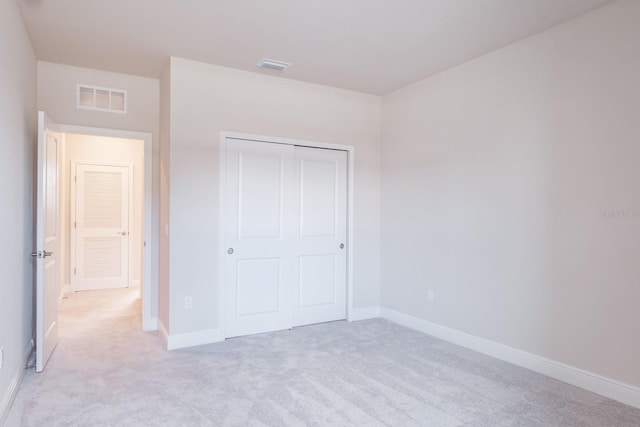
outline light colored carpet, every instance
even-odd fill
[[[44,373],[27,372],[8,419],[9,426],[384,426],[640,426],[640,410],[613,401],[383,320],[329,323],[228,340],[224,342],[187,350],[166,352],[157,334],[140,332],[139,301],[134,290],[80,292],[65,300],[60,315],[60,342]]]

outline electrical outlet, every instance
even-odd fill
[[[434,290],[432,289],[428,289],[427,292],[427,298],[428,302],[433,302],[434,300]]]
[[[0,369],[1,371],[3,367],[4,357],[4,348],[0,348]]]
[[[184,300],[184,308],[187,309],[192,309],[193,305],[193,301],[191,296],[186,296]]]

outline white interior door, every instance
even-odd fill
[[[225,188],[226,200],[224,240],[226,253],[224,259],[225,283],[225,336],[230,337],[290,328],[292,324],[292,279],[293,269],[292,232],[293,210],[291,205],[293,186],[293,146],[234,140],[226,145],[226,167]]]
[[[37,199],[36,217],[37,225],[36,236],[37,249],[32,255],[37,258],[36,277],[36,372],[42,372],[57,344],[58,338],[57,320],[58,316],[58,265],[57,261],[58,247],[58,154],[59,137],[53,130],[55,125],[49,120],[44,112],[40,111],[38,115],[38,144]]]
[[[294,214],[296,230],[294,245],[295,260],[294,315],[294,326],[338,320],[346,318],[346,270],[347,260],[346,251],[347,221],[347,153],[343,151],[301,147],[295,147],[295,210]]]
[[[224,225],[224,322],[225,336],[230,337],[290,328],[294,326],[342,319],[346,318],[347,155],[344,151],[318,149],[281,144],[231,139],[226,139]]]
[[[129,261],[130,219],[131,171],[129,166],[87,164],[77,163],[74,169],[75,177],[72,183],[72,240],[71,256],[73,261],[71,285],[74,291],[129,287]]]

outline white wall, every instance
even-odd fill
[[[65,234],[64,243],[65,261],[62,266],[64,284],[71,284],[71,265],[72,255],[70,251],[71,247],[71,195],[73,178],[74,174],[72,168],[73,162],[93,162],[127,164],[133,165],[133,217],[129,229],[133,254],[130,266],[133,281],[139,285],[142,278],[143,234],[144,186],[144,141],[140,140],[93,136],[73,134],[65,134],[64,141],[64,158],[63,162],[64,178],[61,182],[65,189],[65,196],[60,205],[64,207],[61,216],[64,225],[60,231]]]
[[[380,97],[253,73],[239,71],[172,57],[170,73],[170,163],[169,180],[170,200],[170,334],[179,334],[219,328],[218,264],[219,250],[219,153],[220,131],[232,131],[350,145],[355,146],[355,271],[354,302],[356,307],[378,306],[379,301],[380,153]],[[187,311],[183,308],[184,296],[193,296],[193,308]]]
[[[0,158],[0,193],[2,200],[0,211],[0,235],[3,243],[0,247],[0,348],[4,348],[4,361],[0,374],[0,423],[1,425],[16,384],[23,371],[25,353],[32,337],[32,301],[34,264],[29,255],[35,245],[34,210],[34,175],[36,124],[36,59],[14,0],[0,2],[0,104],[0,147],[2,151]]]
[[[640,386],[640,336],[637,329],[640,324],[640,140],[640,1],[620,1],[383,97],[382,274],[382,303],[386,307],[634,385]],[[603,215],[603,211],[627,211],[632,216],[614,217]],[[435,301],[428,304],[426,294],[428,288],[435,290]]]
[[[151,252],[152,256],[151,287],[151,317],[157,317],[158,293],[157,289],[158,277],[158,253],[159,169],[159,80],[39,61],[38,66],[38,109],[45,111],[54,122],[67,125],[73,125],[151,133],[153,139],[152,158],[152,211],[151,215],[152,243]],[[79,83],[127,90],[128,104],[127,114],[121,114],[78,109],[76,105],[76,88]]]

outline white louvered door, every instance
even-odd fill
[[[77,163],[75,167],[75,176],[72,193],[75,197],[72,201],[72,235],[72,259],[71,284],[74,291],[129,287],[129,212],[131,176],[131,168],[127,166],[84,164]]]

